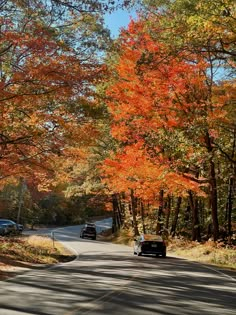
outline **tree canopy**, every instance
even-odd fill
[[[187,228],[190,222],[193,240],[200,240],[203,233],[217,240],[223,228],[231,238],[233,212],[235,208],[235,180],[236,176],[235,157],[236,140],[235,107],[235,8],[233,0],[211,1],[196,0],[90,1],[65,1],[53,0],[9,1],[1,1],[0,26],[0,105],[0,177],[2,187],[11,179],[16,182],[21,178],[25,179],[33,194],[33,187],[37,186],[42,190],[54,186],[54,192],[65,193],[66,197],[84,202],[88,195],[105,204],[109,200],[113,206],[114,221],[117,226],[132,226],[135,235],[151,226],[157,234],[164,225],[174,235],[181,216],[180,228]],[[104,24],[104,13],[117,9],[130,7],[139,4],[140,9],[137,20],[131,21],[128,27],[122,30],[118,38],[112,41]],[[70,208],[71,204],[52,194],[46,206],[60,200]]]

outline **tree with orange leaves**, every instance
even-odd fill
[[[154,22],[162,18],[160,14],[156,19],[145,22],[141,20],[130,23],[128,30],[121,34],[118,48],[119,54],[117,63],[115,67],[116,74],[107,93],[108,99],[107,103],[112,117],[112,123],[111,130],[112,134],[121,144],[118,154],[114,154],[113,161],[120,160],[119,165],[113,176],[112,186],[114,190],[127,188],[135,183],[137,188],[140,184],[139,180],[129,181],[130,177],[123,175],[133,170],[132,178],[138,179],[140,173],[145,177],[146,169],[150,170],[154,176],[152,187],[162,189],[166,194],[178,192],[177,196],[187,192],[189,196],[189,203],[192,210],[193,222],[193,238],[201,239],[199,232],[194,229],[199,226],[197,203],[194,196],[206,193],[209,197],[211,205],[214,240],[218,238],[219,229],[217,203],[217,194],[214,146],[219,124],[226,122],[228,118],[224,106],[231,97],[226,94],[219,97],[217,91],[218,85],[212,85],[210,91],[207,82],[208,69],[211,67],[204,54],[200,55],[193,52],[183,51],[170,53],[170,47],[162,40],[158,41],[156,33],[162,31]],[[119,154],[126,154],[127,149],[140,143],[141,154],[149,164],[145,169],[145,162],[140,163],[141,173],[137,166],[131,167],[136,157],[134,153],[130,154],[127,167],[124,158],[120,159]],[[115,182],[118,174],[122,174],[123,184]],[[200,185],[204,185],[201,193]]]
[[[0,115],[0,174],[1,184],[4,184],[4,179],[11,177],[15,178],[33,176],[39,177],[39,182],[46,184],[46,177],[51,178],[55,172],[54,161],[67,152],[71,157],[72,148],[81,142],[85,143],[95,136],[97,132],[91,121],[87,108],[96,106],[94,85],[101,79],[104,69],[101,63],[101,52],[109,41],[108,32],[103,28],[102,13],[104,9],[98,1],[91,1],[88,6],[79,1],[72,1],[67,4],[63,2],[51,0],[53,1],[31,1],[27,3],[16,1],[4,1],[1,5],[0,22],[1,26],[0,31],[0,87],[1,93],[0,102],[1,106]]]

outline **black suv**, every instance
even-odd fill
[[[95,224],[90,223],[86,223],[88,224],[85,224],[84,228],[81,230],[80,235],[81,238],[86,238],[84,237],[90,238],[94,240],[96,240],[96,235],[97,235],[96,231],[96,227]]]
[[[150,254],[158,256],[161,255],[162,257],[166,257],[166,244],[162,237],[158,235],[144,234],[140,236],[139,236],[135,239],[134,250],[134,254],[140,256],[143,254]]]

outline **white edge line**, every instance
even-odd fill
[[[228,278],[234,281],[236,281],[236,279],[229,275],[221,271],[207,265],[203,263],[189,259],[185,257],[181,256],[173,255],[171,255],[167,257],[170,257],[183,259],[192,263],[196,264],[205,268],[211,270]],[[234,270],[231,272],[235,272]]]

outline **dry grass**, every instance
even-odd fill
[[[127,231],[121,230],[121,231],[114,235],[114,237],[112,241],[114,243],[120,244],[124,244],[130,246],[132,246],[134,241],[134,236],[132,231],[131,230]]]
[[[134,237],[133,236],[133,232],[131,231],[121,230],[116,233],[112,234],[111,228],[107,230],[102,232],[100,236],[99,234],[99,238],[102,242],[103,241],[111,242],[117,244],[122,244],[130,246],[132,246]]]
[[[72,260],[74,256],[58,242],[55,242],[53,248],[53,243],[51,239],[47,237],[39,236],[20,236],[16,237],[0,237],[0,280],[6,279],[8,275],[7,272],[14,271],[20,268],[29,268],[36,264],[54,264],[60,262],[64,262]]]
[[[204,243],[193,242],[185,240],[175,239],[168,239],[167,255],[171,254],[196,261],[209,264],[215,265],[221,267],[228,268],[236,270],[236,246],[227,246],[223,243],[216,243],[212,241]],[[106,240],[115,243],[124,244],[129,246],[133,246],[133,235],[132,231],[121,230],[120,232],[113,235],[105,236]]]
[[[183,240],[175,239],[177,240],[171,240],[168,247],[169,252],[192,260],[204,263],[215,265],[220,267],[224,267],[236,270],[236,246],[227,246],[223,243],[217,243],[210,241],[203,243],[192,242]]]
[[[72,254],[67,249],[63,247],[61,243],[56,241],[53,243],[52,239],[49,238],[49,237],[33,235],[27,238],[27,244],[31,247],[31,251],[35,252],[36,255],[41,259],[47,263],[56,263],[61,261],[64,256],[65,260],[69,259],[70,261]]]

